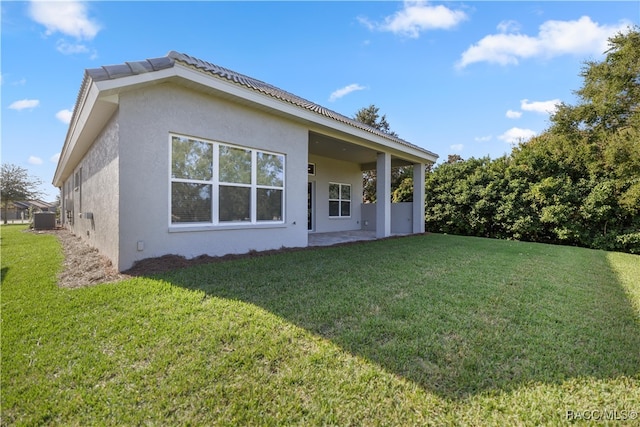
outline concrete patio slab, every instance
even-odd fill
[[[375,231],[354,230],[354,231],[333,232],[321,233],[309,233],[308,240],[308,246],[329,246],[342,243],[349,242],[371,240],[376,240],[376,235]]]

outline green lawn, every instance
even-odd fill
[[[22,232],[23,226],[2,226],[2,351],[1,405],[3,425],[386,425],[554,425],[567,423],[567,413],[585,417],[630,418],[640,411],[640,256],[576,248],[443,235],[425,235],[273,255],[200,266],[150,277],[74,290],[58,289],[55,278],[63,258],[55,236]]]

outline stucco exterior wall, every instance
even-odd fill
[[[358,164],[328,158],[314,155],[310,155],[309,162],[316,164],[316,174],[308,176],[308,181],[314,183],[314,232],[332,232],[356,230],[361,230],[361,209],[363,189],[362,172]],[[351,185],[351,216],[347,218],[329,218],[329,186],[331,182]]]
[[[409,234],[413,233],[413,202],[403,202],[401,203],[391,203],[391,234]],[[372,231],[376,231],[376,203],[368,203],[362,205],[362,218],[363,230]]]
[[[119,110],[120,154],[119,162],[120,180],[120,195],[118,207],[120,214],[119,242],[120,246],[119,270],[128,269],[137,260],[169,254],[178,254],[189,258],[204,254],[216,256],[232,253],[245,253],[251,250],[262,250],[307,246],[306,213],[306,171],[308,152],[308,132],[306,128],[280,117],[169,83],[165,83],[143,89],[121,94]],[[263,226],[229,227],[220,226],[190,231],[170,225],[170,133],[179,134],[285,154],[285,224]]]
[[[73,217],[71,221],[67,220],[66,226],[76,235],[80,237],[111,259],[116,267],[118,263],[118,224],[119,220],[118,197],[119,174],[118,169],[118,141],[119,137],[117,111],[102,131],[74,172],[65,183],[70,189],[69,193],[73,201]],[[79,188],[75,189],[74,176],[81,169],[81,182]]]

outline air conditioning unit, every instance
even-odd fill
[[[55,212],[38,212],[33,215],[33,225],[35,230],[50,230],[55,229],[56,225],[56,216]]]

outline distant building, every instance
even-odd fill
[[[55,212],[58,205],[54,202],[52,203],[39,200],[32,200],[30,201],[20,201],[10,202],[8,208],[5,212],[4,206],[1,210],[0,208],[1,213],[0,217],[3,222],[5,219],[5,213],[7,221],[24,221],[30,219],[30,213],[43,212]]]

